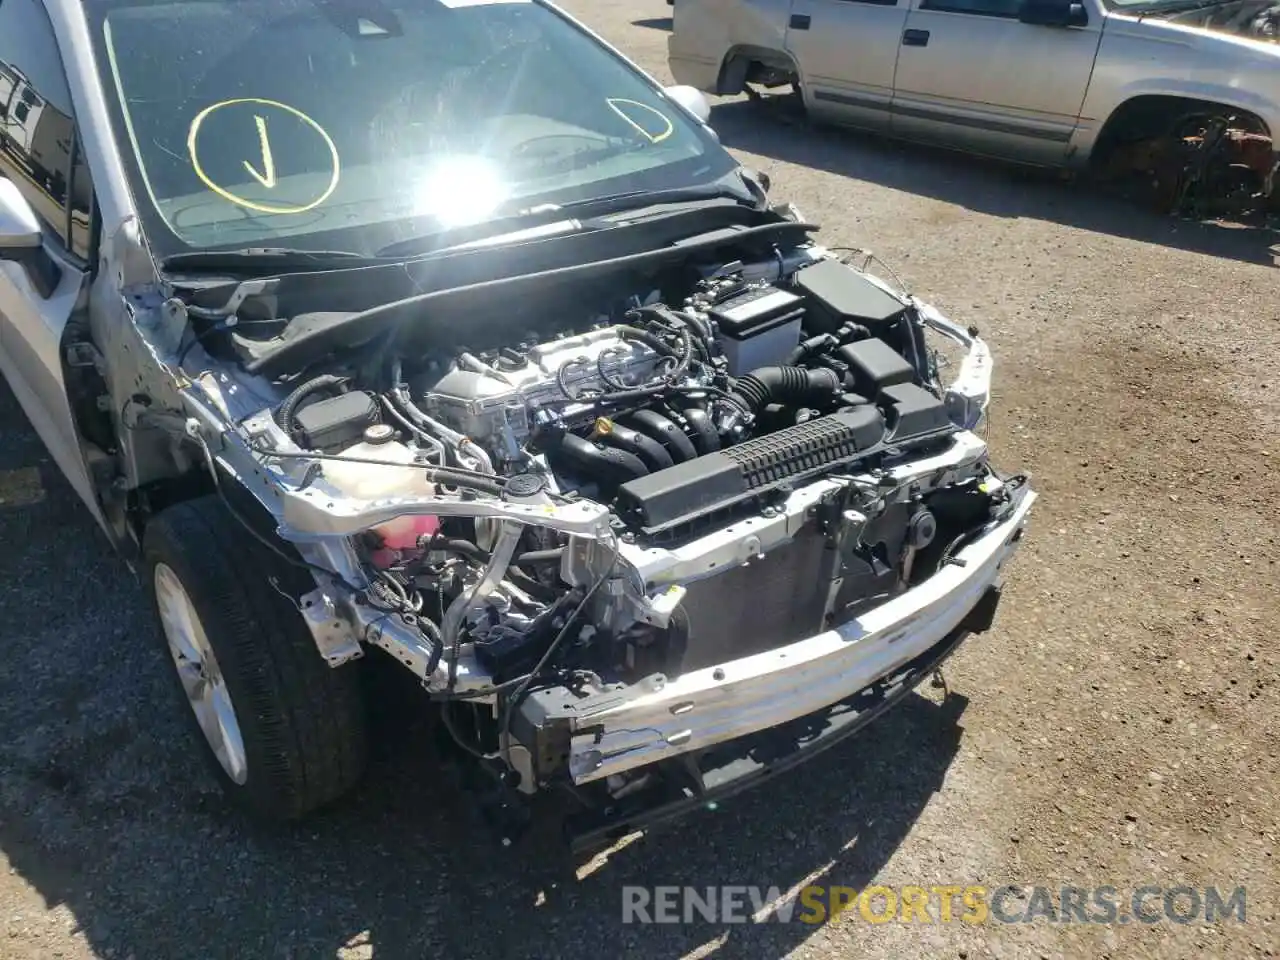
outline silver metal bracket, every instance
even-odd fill
[[[320,587],[299,598],[299,609],[311,633],[319,651],[329,666],[336,667],[363,656],[363,650],[345,619],[340,616],[333,600]]]

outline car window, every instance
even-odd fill
[[[496,202],[511,208],[711,181],[732,172],[736,163],[709,133],[638,72],[569,21],[540,3],[446,0],[254,0],[99,0],[88,6],[103,78],[133,191],[151,247],[160,256],[196,249],[278,245],[369,253],[390,242],[430,230],[438,222],[484,220]]]
[[[1021,0],[923,0],[920,9],[926,10],[1008,18],[1018,18]]]
[[[52,237],[81,257],[87,257],[92,204],[92,187],[87,168],[81,159],[73,168],[72,157],[77,148],[70,94],[51,24],[39,0],[0,0],[0,174],[14,181]]]

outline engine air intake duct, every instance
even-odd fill
[[[822,404],[833,399],[841,388],[840,378],[831,369],[809,369],[796,366],[775,366],[756,369],[736,381],[732,395],[757,415],[769,402],[794,406],[805,404]]]
[[[616,506],[623,518],[638,525],[647,533],[655,533],[768,491],[785,482],[802,481],[881,447],[886,427],[882,414],[873,406],[864,406],[817,418],[624,483],[619,489]]]

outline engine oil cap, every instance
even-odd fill
[[[369,425],[364,432],[364,441],[371,444],[381,444],[390,441],[394,436],[395,430],[388,424],[380,424]]]
[[[502,499],[521,499],[535,496],[544,491],[547,485],[544,479],[537,474],[518,474],[509,478],[503,488]]]

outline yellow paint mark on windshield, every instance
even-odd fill
[[[668,117],[656,108],[637,101],[623,98],[607,98],[606,101],[611,109],[639,133],[655,144],[659,143],[668,138],[674,131],[673,123]],[[656,133],[629,114],[637,109],[657,118],[662,124],[661,130]]]
[[[266,188],[271,189],[275,187],[276,183],[274,160],[271,150],[265,117],[255,114],[255,122],[258,130],[260,150],[262,155],[263,173],[259,173],[247,160],[242,162],[248,173]]]
[[[189,127],[187,147],[194,172],[207,188],[229,202],[257,212],[271,214],[294,214],[306,212],[320,205],[332,194],[340,179],[340,162],[338,150],[331,136],[317,121],[299,109],[277,101],[258,98],[240,98],[217,102],[201,110],[193,119]],[[251,106],[257,134],[257,167],[247,158],[242,160],[243,167],[264,189],[273,190],[279,185],[275,157],[271,146],[268,119],[273,113],[280,119],[300,121],[318,135],[331,161],[331,172],[322,192],[313,199],[300,203],[268,203],[240,196],[211,178],[202,166],[199,139],[201,128],[210,116],[220,110],[243,105]],[[246,155],[253,156],[252,141],[247,136]],[[226,143],[220,143],[220,148],[226,149]]]

